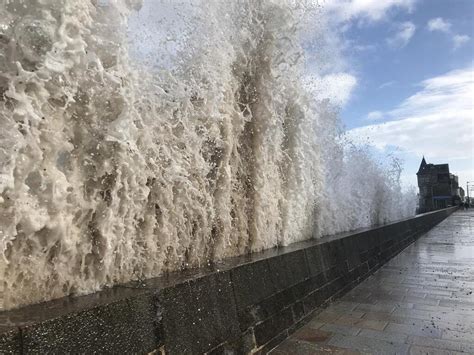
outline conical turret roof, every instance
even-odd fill
[[[425,169],[425,168],[427,165],[426,161],[424,157],[425,156],[423,156],[419,169],[417,173],[418,174],[422,173]]]

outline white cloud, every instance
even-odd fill
[[[451,24],[449,21],[445,21],[443,18],[439,17],[438,18],[434,18],[428,21],[427,27],[429,31],[438,31],[446,33],[450,33],[451,28]]]
[[[384,115],[383,116],[383,112],[379,111],[370,111],[367,116],[367,120],[373,121],[382,119]]]
[[[389,82],[382,83],[379,87],[379,89],[385,89],[383,88],[394,86],[392,85],[396,84],[396,81],[387,81]]]
[[[309,65],[307,69],[309,78],[308,85],[317,99],[329,99],[335,106],[344,106],[350,100],[352,92],[357,85],[357,78],[353,75],[348,73],[347,56],[343,55],[349,50],[357,52],[377,52],[377,44],[355,43],[340,35],[355,24],[362,25],[382,21],[389,21],[392,16],[401,11],[411,12],[418,0],[309,0],[312,4],[316,3],[322,7],[323,17],[320,12],[314,11],[315,17],[309,16],[313,19],[314,26],[319,26],[324,36],[318,35],[309,35],[303,39],[309,45],[317,50],[309,51],[311,58],[310,63],[317,63],[317,65]],[[318,85],[313,85],[310,81],[314,81]]]
[[[399,24],[397,29],[397,33],[391,37],[387,39],[387,43],[390,47],[395,48],[402,48],[406,46],[409,42],[413,36],[416,30],[416,26],[411,22],[406,22]]]
[[[354,45],[353,44],[352,48],[354,51],[361,52],[371,52],[376,50],[376,45],[358,44]]]
[[[443,116],[452,114],[453,112],[458,113],[472,114],[473,107],[472,98],[474,94],[474,66],[468,68],[452,71],[442,75],[425,80],[420,84],[423,89],[406,99],[398,108],[389,113],[393,118],[398,119],[429,114]]]
[[[470,37],[467,35],[462,35],[454,33],[451,29],[451,23],[439,17],[430,20],[427,25],[428,30],[433,31],[437,31],[442,32],[451,36],[451,39],[453,43],[453,49],[455,50],[462,46],[470,40]]]
[[[452,39],[453,41],[454,49],[457,49],[470,40],[470,37],[466,35],[454,35]]]
[[[459,169],[471,169],[474,155],[474,104],[472,99],[474,95],[474,66],[457,70],[423,81],[421,90],[405,100],[395,109],[386,113],[386,117],[392,117],[391,121],[381,124],[374,124],[354,129],[347,133],[354,141],[364,142],[368,140],[375,146],[381,149],[385,149],[391,146],[396,146],[405,152],[419,157],[426,153],[432,159],[449,162],[459,159],[465,165],[459,165]]]
[[[333,105],[341,107],[345,106],[349,100],[354,89],[357,85],[357,78],[349,73],[341,72],[324,75],[319,77],[310,77],[307,84],[314,97],[318,100],[323,100],[328,99]]]
[[[417,0],[324,0],[320,2],[338,22],[345,22],[353,20],[358,21],[376,22],[384,20],[389,16],[389,12],[396,8],[405,10],[409,12],[412,11]]]

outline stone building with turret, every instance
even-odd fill
[[[419,191],[419,213],[422,213],[448,207],[460,203],[460,194],[458,181],[458,177],[455,175],[450,173],[448,164],[428,164],[423,156],[417,175]]]

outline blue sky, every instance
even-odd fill
[[[383,154],[395,150],[405,161],[405,170],[402,177],[405,184],[416,184],[416,173],[423,153],[431,163],[449,163],[452,172],[459,175],[463,188],[467,180],[474,181],[474,105],[474,76],[473,71],[474,49],[474,0],[321,0],[328,22],[329,32],[335,33],[332,46],[337,48],[341,63],[335,65],[332,71],[341,77],[336,89],[337,95],[342,106],[341,117],[351,136],[356,140],[369,141]]]

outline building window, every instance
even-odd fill
[[[430,177],[428,176],[421,176],[420,178],[420,182],[423,183],[429,183],[430,181]]]

